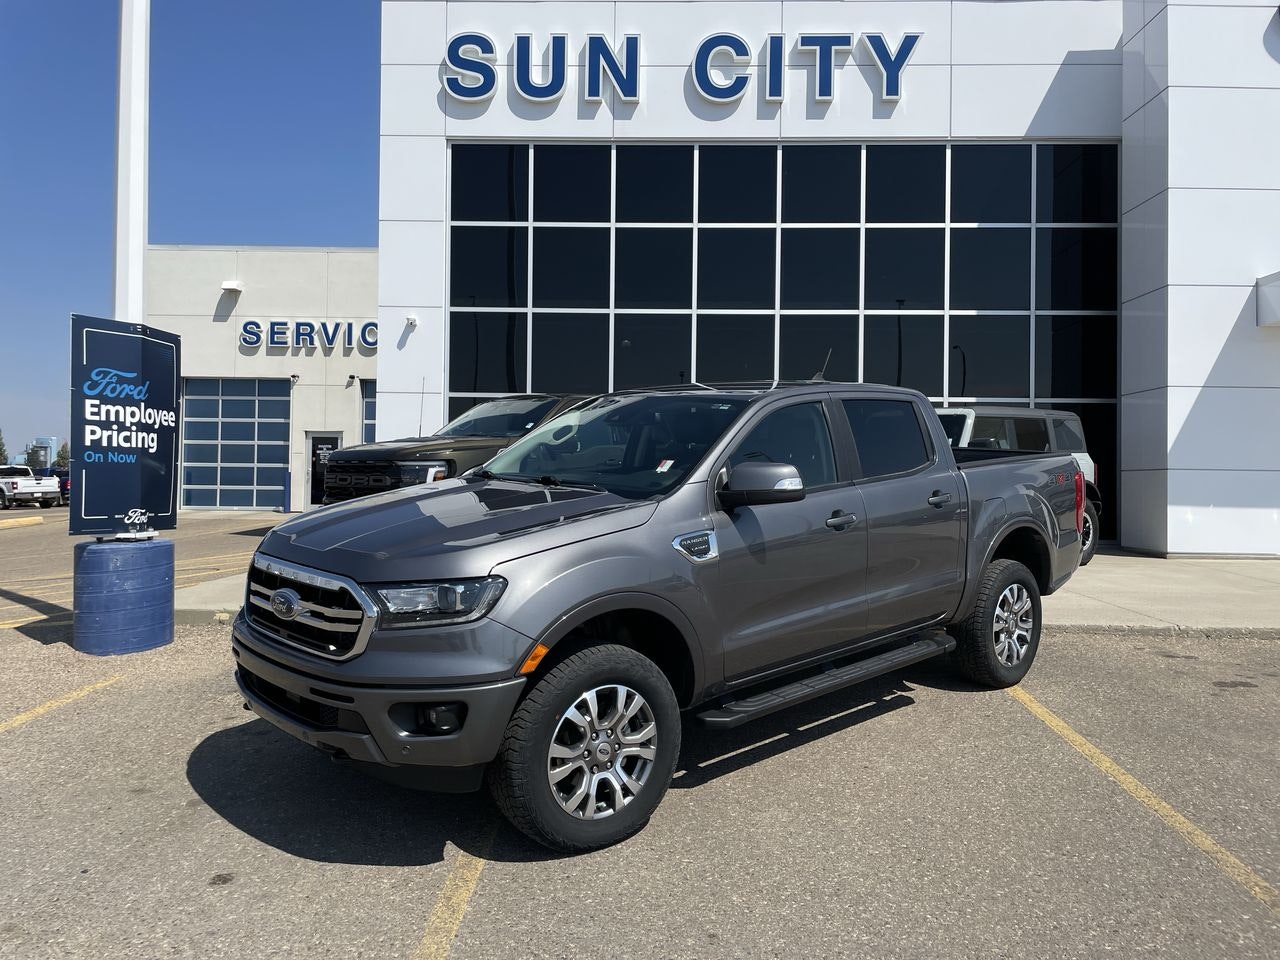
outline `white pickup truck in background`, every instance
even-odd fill
[[[36,477],[30,468],[25,466],[0,466],[0,509],[7,510],[13,506],[28,503],[38,503],[43,508],[49,508],[59,501],[61,496],[58,477]]]

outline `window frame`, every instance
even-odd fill
[[[841,392],[832,395],[837,406],[854,468],[853,484],[862,485],[915,476],[936,468],[939,464],[940,456],[928,421],[917,399],[884,393],[858,392]],[[924,439],[926,461],[913,469],[887,474],[868,476],[864,470],[853,429],[844,406],[844,401],[888,401],[903,403],[911,406]]]

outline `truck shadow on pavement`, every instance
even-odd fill
[[[417,866],[442,862],[447,842],[484,860],[533,863],[562,856],[532,843],[506,824],[486,792],[460,795],[423,793],[386,784],[340,764],[280,732],[264,720],[258,719],[212,733],[189,754],[186,777],[202,802],[234,828],[285,853],[315,861],[376,866]],[[790,709],[729,731],[711,731],[691,720],[684,725],[682,749],[671,789],[687,790],[915,703],[901,674],[893,674]]]

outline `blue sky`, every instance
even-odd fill
[[[152,0],[151,37],[150,242],[156,243],[375,245],[377,234],[379,7],[377,0]],[[115,98],[119,3],[115,0],[0,0],[0,335],[0,429],[13,457],[36,435],[66,436],[69,422],[68,316],[72,311],[110,317],[114,204]]]

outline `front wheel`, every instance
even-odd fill
[[[968,617],[948,628],[957,641],[956,662],[961,672],[969,679],[986,686],[1000,688],[1016,685],[1028,672],[1038,649],[1042,623],[1041,599],[1038,586],[1030,571],[1021,563],[1011,560],[996,560],[991,563],[982,574],[973,608]]]
[[[7,496],[0,492],[0,510],[8,510],[12,507]]]
[[[1082,522],[1080,566],[1085,566],[1092,560],[1097,551],[1098,517],[1097,509],[1092,501],[1086,500],[1084,506]]]
[[[548,847],[567,852],[587,851],[617,843],[643,828],[667,791],[679,753],[681,736],[679,706],[668,679],[653,662],[630,648],[604,644],[567,657],[536,682],[509,722],[500,751],[489,773],[489,787],[502,813],[523,833]]]

